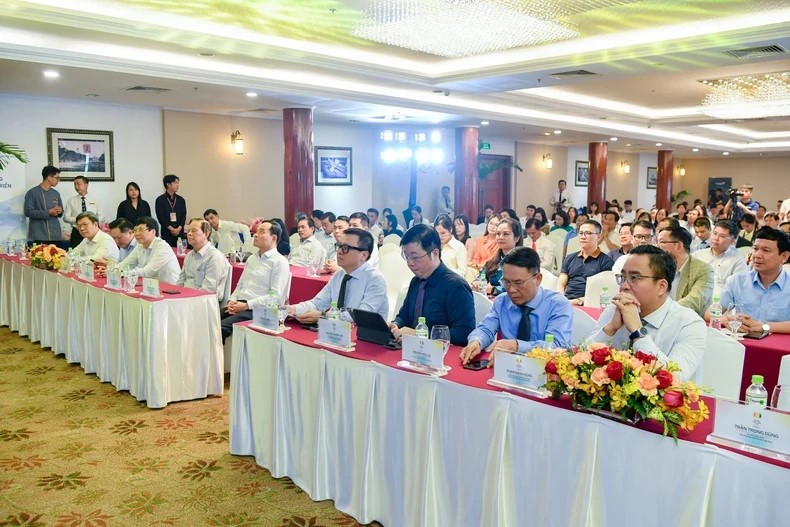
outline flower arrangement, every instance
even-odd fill
[[[29,251],[29,258],[32,266],[43,269],[56,270],[60,270],[65,262],[67,254],[64,250],[54,245],[36,245]]]
[[[632,354],[629,350],[618,350],[600,343],[590,343],[586,347],[576,346],[569,349],[552,350],[536,348],[526,355],[546,360],[547,382],[545,386],[555,399],[567,393],[575,406],[591,410],[601,410],[619,415],[624,419],[652,419],[662,423],[664,436],[670,435],[677,441],[678,428],[690,431],[698,424],[709,418],[709,410],[704,401],[700,399],[700,389],[691,382],[680,383],[674,374],[680,370],[677,364],[671,361],[666,365],[659,364],[655,356],[638,351]]]

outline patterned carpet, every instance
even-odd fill
[[[125,392],[117,392],[109,383],[101,383],[95,375],[86,375],[79,366],[70,364],[4,328],[0,330],[0,526],[28,526],[97,527],[149,525],[176,526],[241,526],[310,527],[359,526],[354,519],[334,509],[330,501],[314,502],[288,479],[274,480],[269,472],[257,466],[251,457],[238,457],[228,454],[228,386],[224,396],[172,404],[162,410],[151,410]]]

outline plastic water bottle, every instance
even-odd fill
[[[710,319],[710,327],[716,330],[721,330],[722,326],[721,325],[722,310],[723,311],[722,307],[719,303],[719,297],[714,297],[713,304],[709,307]]]
[[[545,337],[545,343],[546,341],[545,349],[551,350],[556,349],[556,343],[555,345],[554,335],[550,334],[546,334]]]
[[[605,308],[611,303],[612,297],[609,292],[608,287],[603,287],[600,293],[599,298],[600,307]]]
[[[417,337],[426,339],[429,338],[429,331],[428,327],[426,323],[425,317],[418,317],[418,323],[415,329],[415,333]]]
[[[763,384],[764,380],[763,375],[752,375],[751,384],[745,391],[745,398],[747,406],[757,406],[763,408],[767,406],[768,393]]]
[[[331,302],[331,306],[327,313],[327,318],[330,319],[336,320],[340,318],[340,312],[338,308],[337,307],[337,303],[338,302],[335,301]]]

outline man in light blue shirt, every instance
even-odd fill
[[[350,228],[345,230],[337,246],[337,262],[340,268],[321,291],[313,299],[289,307],[289,314],[296,317],[299,322],[307,324],[315,323],[324,311],[330,308],[331,302],[336,301],[339,309],[345,307],[379,313],[386,321],[388,313],[388,304],[386,282],[382,274],[368,263],[373,250],[374,241],[372,235],[364,229]],[[351,322],[350,315],[343,313],[342,318]]]
[[[142,278],[153,278],[166,283],[176,283],[180,273],[180,269],[178,261],[172,247],[159,237],[159,224],[153,217],[144,216],[137,219],[133,233],[137,244],[130,254],[124,259],[121,265],[121,269],[135,269]]]
[[[555,344],[560,347],[566,347],[571,344],[573,309],[568,299],[558,292],[547,290],[541,287],[540,258],[537,252],[527,247],[516,247],[503,258],[503,278],[501,282],[507,293],[499,295],[495,300],[491,311],[468,336],[468,345],[461,350],[460,358],[462,363],[466,364],[496,341],[496,349],[510,352],[525,353],[536,347],[547,346],[546,335],[553,334]],[[495,341],[498,330],[503,335],[503,340]]]
[[[721,293],[720,304],[726,308],[732,303],[743,304],[746,315],[742,320],[743,326],[751,335],[758,336],[770,333],[790,333],[790,276],[783,266],[790,257],[790,237],[781,231],[769,228],[763,228],[755,236],[753,247],[752,260],[755,270],[733,275],[727,281]]]
[[[137,245],[134,235],[134,227],[129,221],[124,218],[118,218],[109,224],[110,231],[110,235],[114,240],[119,251],[118,261],[121,262],[129,256]]]
[[[203,218],[194,218],[186,225],[187,239],[193,250],[186,255],[181,273],[177,281],[177,285],[195,289],[200,289],[215,293],[220,303],[224,302],[226,284],[229,279],[231,267],[225,256],[208,241],[211,230],[210,224]]]

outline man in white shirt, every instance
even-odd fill
[[[677,303],[670,298],[670,289],[676,273],[675,263],[670,255],[654,246],[644,245],[633,248],[627,257],[622,274],[617,275],[620,292],[613,297],[611,305],[601,314],[596,328],[585,342],[600,342],[621,349],[632,347],[634,351],[653,355],[659,363],[666,364],[670,361],[677,363],[681,371],[673,373],[676,380],[683,381],[690,380],[701,385],[702,375],[702,359],[706,346],[706,329],[704,321],[694,311]]]
[[[279,305],[286,305],[291,274],[287,259],[277,252],[277,245],[283,234],[279,224],[265,221],[259,225],[256,233],[253,237],[253,243],[259,252],[253,254],[247,259],[244,270],[236,288],[231,295],[222,318],[221,327],[223,342],[232,334],[232,325],[238,322],[252,320],[253,309],[263,306],[269,291],[276,291]]]
[[[449,186],[442,186],[440,196],[437,197],[435,204],[437,217],[442,214],[448,214],[452,219],[454,216],[454,205],[453,200],[450,195],[451,190]]]
[[[131,253],[121,264],[121,269],[136,269],[140,276],[144,278],[154,278],[161,282],[173,284],[177,282],[180,273],[180,269],[177,258],[171,246],[159,237],[159,224],[153,217],[139,217],[133,231],[137,245]]]
[[[76,226],[82,239],[78,246],[73,250],[73,255],[78,256],[83,256],[91,260],[112,259],[118,260],[119,252],[114,240],[110,235],[100,230],[97,216],[92,212],[82,212],[76,216]]]
[[[546,236],[544,236],[539,226],[538,220],[534,218],[529,218],[526,223],[526,233],[528,237],[524,239],[524,247],[530,247],[538,253],[540,260],[540,266],[545,269],[551,271],[555,270],[555,259],[556,245]]]
[[[72,226],[70,237],[70,247],[75,247],[81,242],[82,238],[76,225],[77,217],[81,212],[92,212],[97,217],[100,224],[105,222],[104,214],[101,205],[95,197],[88,196],[88,191],[89,181],[87,177],[81,175],[74,178],[74,187],[77,195],[68,199],[66,203],[63,215],[63,221]]]
[[[369,218],[365,213],[359,212],[354,212],[349,219],[349,228],[361,229],[367,231],[369,230]],[[378,268],[379,258],[379,252],[377,243],[375,243],[376,238],[374,238],[374,243],[373,248],[368,260],[369,265],[375,268]]]
[[[200,289],[215,293],[220,304],[224,301],[226,283],[229,278],[231,267],[226,257],[208,241],[208,237],[211,231],[209,223],[201,218],[193,218],[187,225],[187,240],[193,249],[187,255],[176,285],[196,289]]]
[[[710,240],[712,227],[710,218],[705,217],[699,217],[694,222],[693,227],[693,231],[695,235],[691,247],[691,253],[695,253],[700,250],[707,249],[710,247]]]
[[[332,301],[337,302],[338,309],[345,307],[379,313],[386,321],[388,313],[388,303],[386,282],[382,274],[367,262],[375,244],[372,236],[366,229],[350,228],[345,230],[339,243],[337,254],[339,269],[323,289],[312,299],[289,307],[289,314],[296,317],[299,322],[309,324],[317,322],[322,313],[329,309]],[[349,314],[342,313],[341,318],[351,321]]]
[[[340,244],[344,232],[349,226],[349,218],[346,216],[337,216],[334,222],[333,229],[333,238],[336,243]],[[336,245],[333,254],[333,258],[328,258],[324,265],[324,272],[329,273],[335,273],[339,268],[337,261]]]
[[[602,215],[602,231],[600,235],[600,242],[599,247],[602,252],[609,253],[616,250],[620,247],[619,242],[618,224],[619,220],[619,215],[616,211],[605,211]]]
[[[632,200],[624,200],[624,210],[620,214],[620,219],[619,221],[620,225],[627,223],[633,223],[636,218],[635,213],[632,208]]]
[[[635,247],[641,245],[649,245],[653,243],[654,235],[654,230],[652,222],[641,220],[643,221],[638,221],[631,225],[630,230],[631,247],[629,251]],[[615,259],[612,269],[615,275],[621,273],[627,259],[625,256]]]
[[[326,258],[326,252],[324,248],[314,235],[315,228],[311,217],[303,217],[298,220],[297,231],[300,240],[298,245],[291,247],[291,252],[289,257],[291,265],[306,267],[312,262],[318,262],[320,266]]]
[[[778,212],[780,220],[790,220],[790,218],[788,218],[788,214],[790,214],[790,198],[783,200],[780,206]]]
[[[119,262],[121,262],[129,256],[137,245],[134,235],[134,227],[129,221],[124,218],[118,218],[109,224],[110,234],[119,250]]]
[[[335,260],[336,254],[336,250],[335,246],[336,240],[334,236],[334,223],[337,217],[331,212],[326,212],[321,216],[320,227],[316,229],[315,238],[321,243],[325,250],[327,260]]]
[[[221,253],[228,254],[247,243],[250,237],[250,230],[248,226],[230,221],[226,220],[221,220],[216,210],[212,209],[207,209],[204,213],[203,217],[211,226],[212,230],[209,239],[212,244],[219,249]]]
[[[369,220],[368,224],[369,226],[368,230],[374,238],[374,242],[377,246],[379,238],[383,231],[382,227],[378,224],[379,216],[379,211],[375,208],[368,208],[366,212]]]
[[[553,193],[550,199],[550,205],[554,211],[560,209],[567,212],[569,208],[573,207],[570,192],[567,191],[567,184],[565,180],[559,180],[558,185],[558,191]]]
[[[696,251],[693,256],[708,264],[713,268],[715,275],[714,293],[724,287],[726,280],[731,276],[738,273],[748,271],[745,259],[734,246],[737,231],[733,223],[728,220],[721,220],[716,223],[710,238],[710,248]]]

